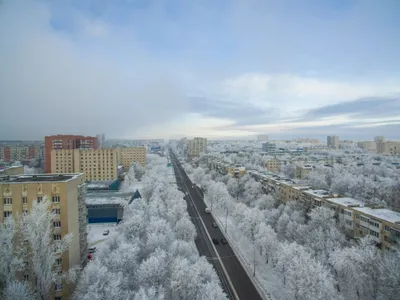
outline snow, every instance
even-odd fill
[[[329,194],[329,192],[325,190],[307,190],[309,191],[305,191],[303,192],[317,197],[325,196],[328,196]]]
[[[393,223],[400,224],[400,213],[393,211],[389,209],[375,209],[367,207],[362,207],[358,208],[353,208],[354,210],[374,217],[385,221]]]
[[[117,230],[117,226],[116,224],[104,223],[99,223],[97,224],[88,224],[87,227],[87,237],[88,247],[96,246],[97,248],[108,239],[113,236],[117,235],[116,228]],[[103,232],[108,229],[110,230],[109,235],[105,236],[104,237]]]
[[[129,202],[132,195],[131,196],[125,197],[120,197],[116,196],[112,197],[91,197],[87,196],[85,201],[86,205],[108,204],[114,204],[127,205]]]
[[[350,207],[357,206],[361,207],[364,205],[363,201],[358,200],[353,198],[345,197],[341,198],[328,198],[324,200],[343,206]]]

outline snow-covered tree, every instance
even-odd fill
[[[30,284],[24,281],[13,280],[9,280],[6,284],[4,289],[3,292],[1,299],[6,300],[37,300],[38,298],[37,296],[30,285]]]
[[[140,164],[135,162],[135,163],[132,164],[133,171],[136,179],[140,181],[145,173],[145,168],[141,165]]]

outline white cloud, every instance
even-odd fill
[[[103,22],[98,20],[92,21],[86,19],[84,22],[84,31],[87,35],[95,37],[103,37],[107,35],[108,33],[108,29],[107,24]]]

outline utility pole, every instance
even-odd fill
[[[254,240],[254,244],[253,257],[253,276],[255,276],[256,268],[256,261],[255,257],[256,253],[256,247],[255,242]]]
[[[228,212],[228,206],[226,206],[226,213],[225,228],[225,233],[227,233],[227,226]]]

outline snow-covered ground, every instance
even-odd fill
[[[98,248],[108,239],[117,234],[116,230],[117,228],[117,224],[115,223],[100,223],[96,224],[88,224],[87,227],[87,238],[88,246],[90,247],[95,246]],[[103,235],[103,232],[108,229],[110,231],[108,235]]]

